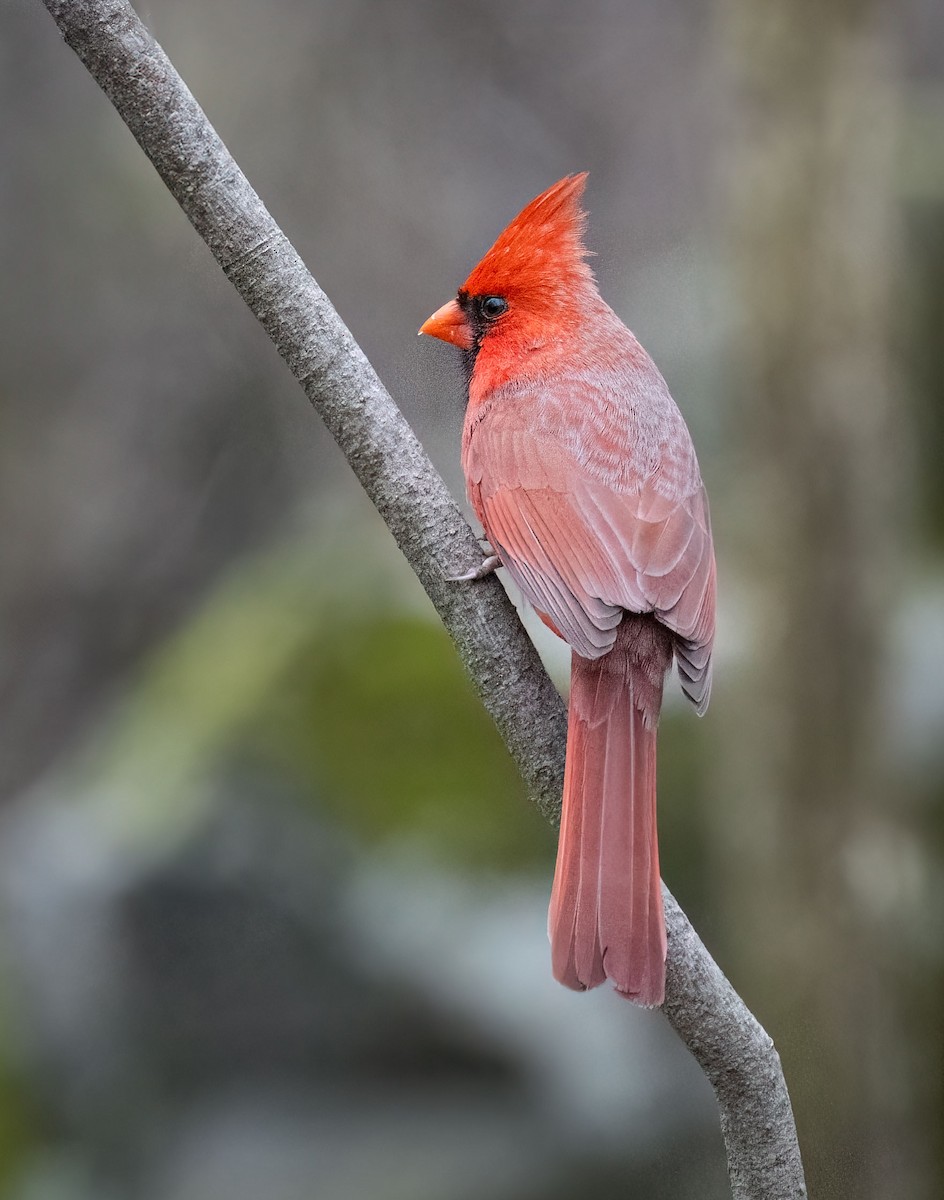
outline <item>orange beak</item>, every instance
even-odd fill
[[[421,327],[418,333],[429,335],[469,351],[473,346],[473,334],[466,317],[457,301],[451,300],[433,313]]]

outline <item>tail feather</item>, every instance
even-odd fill
[[[573,657],[564,797],[557,865],[548,918],[554,976],[568,987],[581,991],[611,979],[622,994],[642,1005],[656,1006],[664,999],[666,941],[661,895],[656,822],[656,731],[664,676],[671,658],[671,643],[652,619],[628,618],[613,650],[597,661]]]

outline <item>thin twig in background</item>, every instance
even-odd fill
[[[66,40],[102,88],[217,261],[264,328],[336,440],[439,613],[482,700],[500,732],[541,812],[556,825],[562,784],[566,725],[565,709],[500,584],[493,577],[465,587],[446,582],[481,558],[476,538],[403,417],[338,315],[236,164],[177,72],[126,0],[42,0]],[[793,1116],[779,1057],[772,1042],[726,979],[663,884],[669,947],[664,1013],[707,1075],[717,1096],[734,1200],[797,1200],[806,1193]]]

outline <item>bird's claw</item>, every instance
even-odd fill
[[[491,554],[482,561],[479,566],[470,570],[459,576],[447,577],[446,582],[468,582],[480,580],[493,572],[502,564],[498,555]]]

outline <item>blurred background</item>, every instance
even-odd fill
[[[296,1200],[413,1200],[719,1197],[729,1195],[712,1092],[663,1020],[602,992],[571,996],[551,981],[544,925],[554,850],[417,584],[296,385],[37,0],[6,0],[0,19],[0,1193],[25,1200]],[[660,0],[442,4],[427,0],[151,0],[138,8],[379,371],[458,497],[461,385],[450,349],[415,335],[521,206],[564,173],[589,168],[589,241],[603,292],[657,359],[692,429],[711,496],[721,584],[716,690],[708,717],[696,722],[672,690],[659,751],[664,876],[730,978],[778,1044],[791,1088],[812,1196],[929,1199],[944,1194],[944,14],[937,0]],[[539,644],[563,688],[567,657],[550,637]]]

